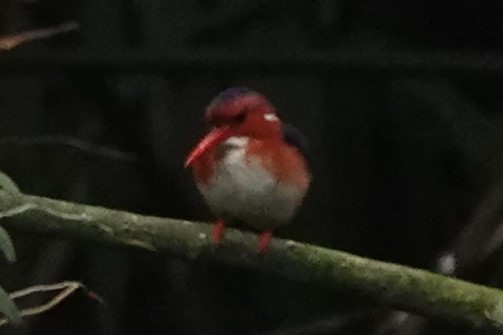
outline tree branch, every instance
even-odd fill
[[[257,239],[255,234],[243,232],[235,229],[227,229],[220,249],[215,249],[211,242],[211,227],[207,224],[175,219],[146,216],[99,207],[78,204],[35,196],[9,193],[0,189],[0,222],[10,228],[29,232],[48,233],[88,240],[96,243],[121,245],[166,252],[171,255],[189,260],[218,262],[280,275],[289,279],[321,286],[330,289],[347,289],[374,299],[387,306],[432,317],[439,317],[477,327],[497,329],[503,332],[503,291],[470,283],[421,270],[359,257],[343,252],[281,239],[273,239],[267,253],[256,254]]]

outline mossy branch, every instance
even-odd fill
[[[378,301],[386,306],[432,317],[439,317],[475,327],[491,328],[503,331],[503,291],[474,284],[417,269],[355,256],[347,253],[292,241],[273,239],[267,253],[256,254],[257,235],[233,229],[226,229],[221,247],[216,250],[210,240],[211,226],[207,224],[174,219],[146,216],[94,206],[90,206],[23,194],[13,194],[0,189],[0,223],[12,229],[22,230],[32,233],[48,233],[88,240],[97,243],[123,245],[155,251],[162,251],[174,256],[189,260],[210,261],[272,273],[294,280],[332,289],[348,289]]]

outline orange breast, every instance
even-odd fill
[[[261,157],[265,168],[277,177],[279,181],[281,181],[295,185],[304,191],[309,187],[310,179],[310,174],[304,157],[294,148],[286,144],[280,140],[270,140],[264,141],[252,139],[249,143],[247,152],[247,156],[257,156]]]
[[[305,190],[309,187],[310,179],[310,174],[304,157],[294,148],[281,141],[277,141],[269,139],[266,141],[250,139],[245,155],[249,157],[253,156],[260,157],[264,167],[274,175],[278,180],[286,183],[293,184],[303,190]],[[197,183],[206,184],[209,182],[215,171],[216,165],[220,162],[222,157],[219,157],[217,146],[209,149],[192,164],[193,172],[194,177]]]

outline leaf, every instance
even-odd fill
[[[18,187],[14,181],[8,176],[4,173],[0,172],[0,187],[12,194],[19,194],[21,193]]]
[[[21,315],[17,307],[6,291],[1,287],[0,288],[0,313],[4,314],[9,320],[11,322],[14,324],[19,325],[22,321]]]
[[[0,249],[3,253],[8,262],[12,262],[11,263],[16,261],[16,256],[14,246],[12,241],[8,233],[4,228],[0,226]]]

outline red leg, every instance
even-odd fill
[[[272,236],[272,230],[267,229],[269,230],[264,230],[260,235],[259,239],[259,243],[257,251],[259,253],[263,253],[267,250],[270,240]]]
[[[219,246],[223,232],[225,227],[224,225],[224,221],[221,219],[217,219],[213,228],[213,241],[216,246]]]

